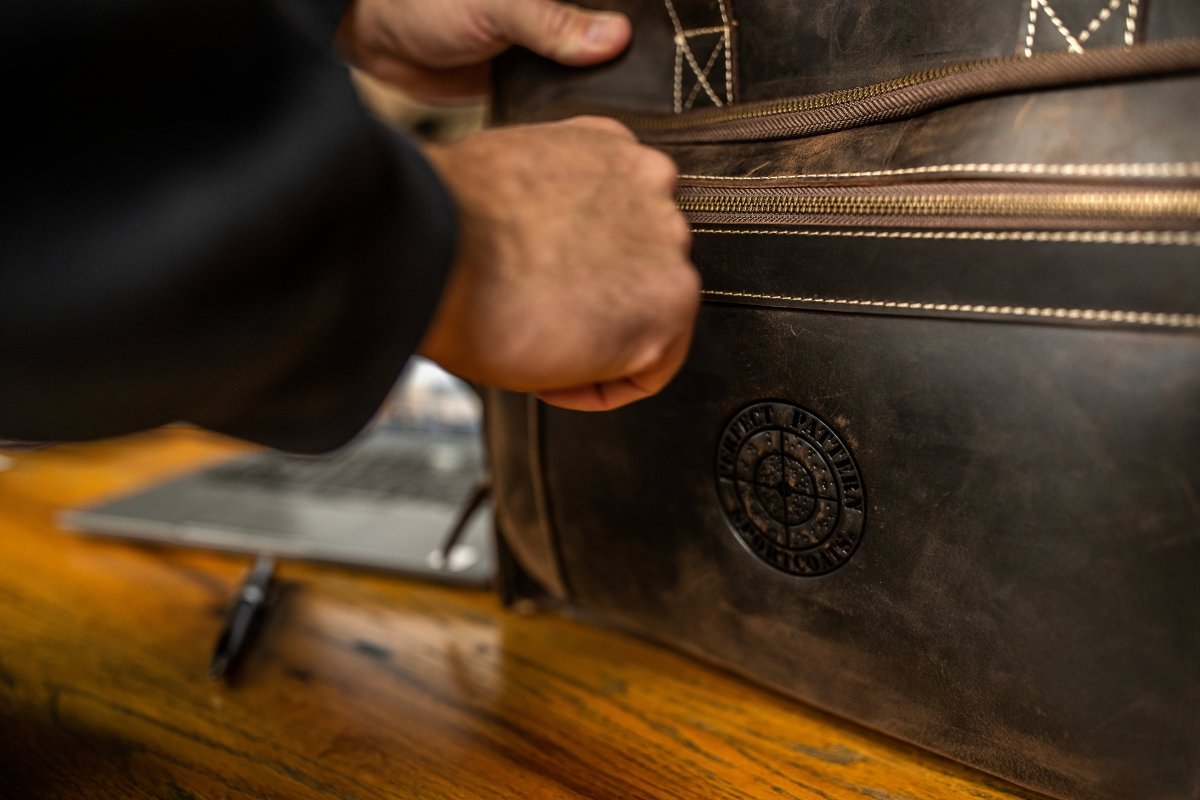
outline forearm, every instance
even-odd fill
[[[339,24],[353,0],[275,0],[279,8],[321,49],[328,50],[334,48],[335,34]]]
[[[420,156],[377,126],[359,107],[343,71],[268,6],[231,0],[215,3],[70,4],[52,10],[24,2],[0,11],[7,74],[28,76],[9,97],[17,154],[8,177],[0,261],[0,438],[73,439],[112,435],[182,419],[284,448],[315,451],[340,444],[366,422],[425,329],[453,255],[452,205]],[[48,40],[64,46],[53,54],[42,49]]]

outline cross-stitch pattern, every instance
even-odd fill
[[[1074,53],[1084,53],[1084,44],[1106,25],[1118,25],[1112,18],[1124,16],[1124,45],[1131,48],[1135,43],[1139,10],[1139,0],[1108,0],[1082,29],[1074,32],[1063,22],[1059,13],[1048,0],[1029,0],[1028,15],[1024,25],[1024,37],[1023,56],[1032,57],[1036,43],[1042,44],[1039,50],[1064,49]],[[1051,35],[1054,41],[1047,41],[1046,33],[1039,36],[1039,21],[1048,20],[1056,33]]]
[[[701,27],[685,28],[672,0],[663,0],[673,26],[675,50],[673,107],[676,114],[691,109],[698,103],[706,101],[717,108],[734,102],[732,31],[734,23],[727,0],[716,0],[720,19],[713,19],[713,24]]]

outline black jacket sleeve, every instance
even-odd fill
[[[357,102],[346,73],[298,24],[293,11],[259,0],[59,0],[13,0],[0,5],[0,60],[6,92],[6,169],[0,199],[0,438],[31,440],[84,439],[115,435],[181,420],[284,449],[316,452],[344,443],[369,420],[428,325],[454,254],[453,203],[416,148],[373,121]],[[324,17],[331,27],[341,9],[337,0],[308,0]]]

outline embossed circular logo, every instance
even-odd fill
[[[728,522],[742,543],[765,563],[792,575],[811,576],[826,574],[843,565],[855,553],[862,536],[865,517],[865,494],[858,468],[847,446],[826,423],[802,408],[783,402],[760,402],[743,409],[731,420],[719,440],[716,465],[718,494]]]

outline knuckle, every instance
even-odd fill
[[[637,382],[638,387],[648,395],[656,394],[666,388],[674,374],[674,370],[665,369],[660,366],[659,368],[641,375]]]
[[[657,333],[652,336],[647,336],[640,344],[636,352],[627,365],[627,372],[635,374],[644,373],[652,371],[664,361],[667,355],[669,344],[669,340],[665,332]]]
[[[586,127],[596,131],[610,134],[634,141],[634,135],[628,127],[619,121],[611,117],[596,115],[583,115],[570,118],[568,122],[582,127]]]
[[[699,273],[689,265],[680,281],[680,288],[678,301],[680,305],[680,312],[690,320],[697,312],[700,306],[702,285]]]
[[[660,255],[686,264],[691,252],[693,235],[690,225],[685,217],[673,204],[669,205],[665,203],[652,209],[651,216],[653,228],[647,229],[653,233],[655,249]]]
[[[663,314],[662,318],[672,329],[688,322],[694,317],[699,308],[701,284],[698,272],[691,265],[684,264],[671,271],[669,278],[665,281],[659,301]]]
[[[577,9],[564,3],[554,2],[540,3],[541,17],[541,28],[551,42],[565,42],[581,23],[580,15]]]
[[[698,306],[700,299],[700,295],[702,288],[702,280],[699,271],[689,263],[685,265],[686,287],[689,303],[694,306]]]
[[[690,252],[693,236],[690,225],[682,213],[675,210],[673,217],[672,242],[680,247],[683,252]]]
[[[647,147],[642,147],[638,159],[637,168],[640,175],[657,185],[665,184],[673,190],[677,180],[678,172],[674,161],[668,156],[660,151]]]

